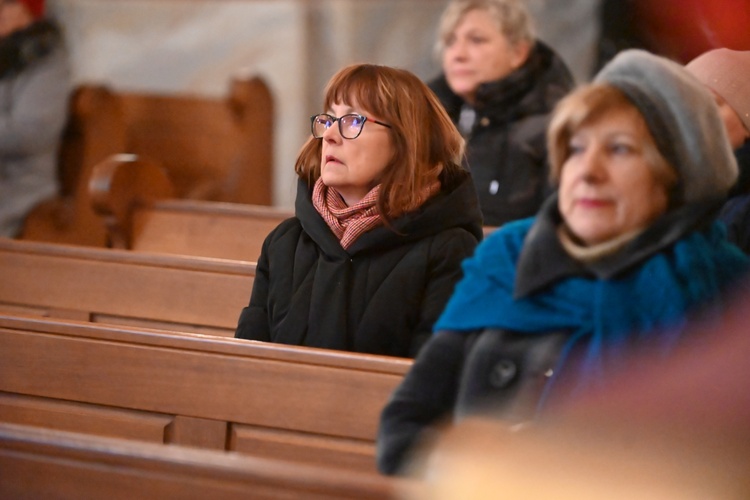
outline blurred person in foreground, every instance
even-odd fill
[[[636,346],[646,344],[666,357],[682,341],[687,325],[696,318],[720,313],[729,294],[748,268],[748,259],[737,247],[727,242],[723,225],[715,221],[715,214],[737,176],[737,167],[714,100],[707,90],[680,65],[638,49],[621,53],[596,76],[594,83],[579,88],[557,105],[548,132],[552,174],[560,185],[535,218],[514,222],[491,234],[464,265],[464,275],[415,363],[382,412],[378,440],[378,467],[385,473],[400,473],[416,443],[428,439],[436,427],[484,412],[509,422],[525,423],[543,414],[550,406],[603,383]]]
[[[471,175],[460,166],[464,142],[433,93],[412,72],[384,66],[361,64],[345,67],[329,80],[321,113],[311,118],[311,136],[300,151],[295,167],[299,178],[294,218],[288,219],[268,235],[262,248],[249,305],[241,312],[235,336],[245,339],[412,358],[426,339],[461,275],[461,262],[472,253],[482,235],[482,219]]]
[[[750,337],[747,333],[747,312],[750,307],[750,293],[745,289],[716,321],[692,323],[689,337],[666,359],[651,351],[636,352],[606,383],[559,406],[531,426],[517,429],[491,418],[468,418],[447,430],[418,452],[410,465],[414,474],[424,479],[403,497],[412,500],[519,498],[542,500],[576,499],[702,499],[743,500],[750,497],[750,393],[747,382],[750,377]]]
[[[58,189],[57,166],[57,152],[62,131],[67,115],[67,104],[70,87],[69,63],[61,32],[57,24],[44,16],[45,0],[0,0],[0,236],[15,237],[20,233],[26,215],[37,203],[55,194]]]
[[[743,249],[746,253],[750,253],[750,84],[750,51],[738,51],[720,47],[702,54],[688,63],[685,67],[710,89],[715,98],[737,160],[739,169],[739,180],[730,192],[730,197],[718,217],[727,224],[729,239]]]
[[[547,154],[544,137],[549,114],[554,106],[574,85],[573,77],[562,59],[548,46],[536,38],[532,19],[522,0],[454,0],[448,4],[441,18],[437,45],[442,61],[443,74],[429,84],[467,141],[466,162],[476,185],[486,226],[499,226],[509,221],[534,215],[551,190],[548,184]]]

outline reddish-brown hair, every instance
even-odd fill
[[[464,148],[464,141],[437,98],[429,88],[415,75],[405,70],[384,66],[368,64],[355,64],[342,69],[331,79],[326,88],[323,110],[330,110],[333,104],[356,105],[392,126],[389,130],[395,151],[382,176],[378,207],[382,216],[387,220],[417,208],[423,200],[424,191],[435,182],[443,171],[463,169],[460,165]],[[310,137],[301,149],[295,165],[295,172],[311,186],[321,176],[321,140]]]

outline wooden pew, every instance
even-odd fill
[[[174,198],[169,179],[159,164],[148,158],[136,155],[114,155],[94,167],[89,185],[93,211],[100,216],[107,230],[110,247],[141,251],[257,261],[265,238],[278,224],[294,215],[294,211],[266,206],[179,199]],[[485,237],[498,228],[493,226],[483,226]]]
[[[154,159],[164,166],[175,188],[175,197],[268,205],[272,202],[273,139],[273,99],[268,87],[260,77],[238,76],[231,81],[225,98],[214,98],[190,95],[168,95],[117,91],[107,86],[83,84],[72,94],[69,109],[69,118],[60,152],[59,169],[63,188],[60,196],[37,207],[28,217],[21,237],[30,240],[101,246],[106,244],[105,228],[91,210],[88,186],[92,168],[111,155],[123,153],[142,154]]]
[[[25,239],[97,246],[103,246],[106,240],[105,229],[90,207],[87,189],[90,172],[94,165],[112,154],[125,151],[125,133],[123,112],[116,96],[107,86],[93,85],[78,85],[69,98],[67,123],[64,129],[58,154],[58,174],[60,189],[58,195],[37,205],[26,218],[21,237]]]
[[[114,155],[94,167],[89,185],[93,211],[101,217],[107,230],[111,247],[158,253],[167,253],[255,261],[259,258],[263,241],[270,231],[285,219],[294,216],[292,211],[268,206],[181,199],[174,198],[170,182],[165,172],[158,163],[142,156],[132,155]]]
[[[351,470],[375,471],[374,446],[380,410],[413,362],[408,359],[282,345],[211,336],[16,316],[0,316],[0,421],[105,436],[240,452],[262,457],[333,466]]]
[[[255,270],[255,263],[205,258],[147,254],[126,251],[24,241],[0,238],[0,312],[75,319],[86,321],[232,336],[241,310],[249,301]]]
[[[158,445],[15,425],[0,424],[0,498],[68,499],[72,500],[156,498],[181,500],[194,499],[231,500],[238,499],[364,499],[383,500],[400,498],[417,487],[416,483],[367,473],[348,471],[344,473],[336,469],[263,459],[222,452]]]

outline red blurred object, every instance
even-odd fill
[[[34,17],[36,19],[43,17],[45,9],[45,0],[18,0],[27,7]]]
[[[647,45],[654,51],[681,62],[686,63],[704,52],[716,48],[724,47],[736,50],[750,50],[750,0],[722,0],[718,1],[696,0],[638,0],[635,5],[635,17],[638,21],[638,29]]]

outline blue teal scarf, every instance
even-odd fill
[[[686,325],[686,314],[697,306],[718,302],[722,291],[742,277],[748,268],[748,258],[737,248],[726,242],[724,227],[716,223],[704,232],[692,232],[635,267],[611,279],[604,280],[591,277],[570,277],[554,283],[540,292],[516,299],[513,292],[519,255],[533,218],[508,224],[492,234],[477,247],[475,255],[463,263],[464,275],[433,330],[471,331],[488,328],[497,328],[527,334],[567,331],[571,333],[558,365],[560,369],[573,346],[583,347],[583,356],[576,365],[578,385],[590,385],[604,378],[605,368],[616,367],[619,358],[624,358],[627,346],[638,340],[656,340],[666,353],[681,335]]]

